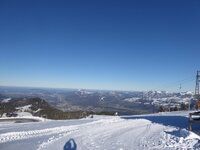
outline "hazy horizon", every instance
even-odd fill
[[[96,91],[117,91],[121,92],[119,91],[124,92],[142,92],[157,91],[161,91],[173,93],[184,92],[193,92],[194,94],[194,91],[193,91],[185,90],[187,91],[182,90],[172,91],[155,89],[149,90],[128,90],[112,89],[92,89],[82,88],[78,88],[62,87],[64,88],[60,87],[44,87],[40,86],[42,87],[36,86],[21,86],[5,85],[0,85],[0,88],[21,88],[36,89],[50,89],[65,90],[81,90]]]

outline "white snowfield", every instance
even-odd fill
[[[94,118],[90,118],[75,120],[58,121],[44,120],[39,122],[23,123],[4,122],[0,122],[0,150],[71,150],[140,150],[196,150],[200,149],[200,137],[196,134],[187,130],[188,123],[188,119],[187,117],[189,112],[175,112],[171,113],[163,113],[147,115],[129,116],[117,117],[119,116],[94,116]],[[200,124],[195,127],[200,129]]]

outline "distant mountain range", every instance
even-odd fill
[[[118,112],[122,115],[127,114],[138,114],[153,113],[158,111],[159,106],[172,107],[180,107],[182,103],[187,105],[191,101],[193,104],[195,100],[192,92],[177,92],[177,93],[162,91],[133,92],[127,91],[109,91],[95,90],[73,89],[59,89],[37,88],[26,88],[4,87],[0,87],[0,100],[2,103],[10,98],[11,98],[11,101],[21,98],[31,98],[38,97],[42,99],[59,109],[63,111],[87,111],[100,112],[104,111],[109,112]]]

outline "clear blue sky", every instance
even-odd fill
[[[181,82],[184,90],[194,90],[194,81],[195,71],[200,69],[200,0],[194,0],[119,0],[49,0],[0,0],[0,85],[48,87],[100,89],[127,90],[165,90],[176,91]]]

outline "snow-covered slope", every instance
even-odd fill
[[[0,102],[2,103],[6,103],[10,101],[11,99],[12,98],[8,98],[4,99]]]
[[[124,99],[124,101],[132,103],[146,104],[150,104],[156,106],[163,106],[172,107],[176,106],[180,108],[182,103],[183,103],[187,105],[193,101],[194,97],[194,93],[192,92],[186,91],[188,92],[180,92],[176,93],[172,92],[171,93],[166,91],[147,91],[149,92],[144,92],[142,96],[141,95],[137,95],[133,97]]]
[[[76,147],[79,150],[157,150],[161,149],[163,150],[192,149],[200,149],[200,137],[196,134],[187,130],[188,123],[188,119],[187,117],[189,112],[174,112],[172,113],[163,113],[147,115],[133,116],[125,116],[121,117],[115,116],[94,116],[94,118],[89,118],[76,120],[56,121],[49,120],[40,122],[16,124],[18,123],[0,123],[0,149],[3,150],[27,150],[25,149],[34,150],[71,150]]]

